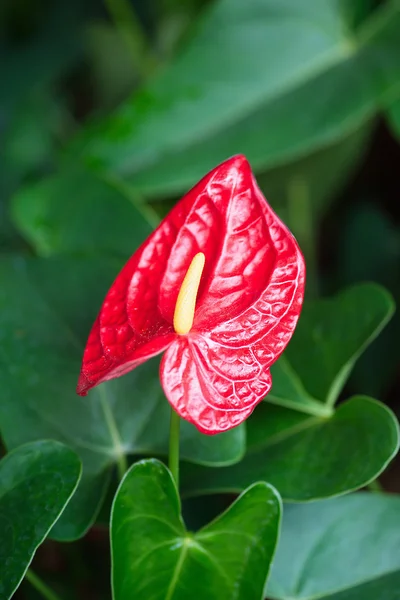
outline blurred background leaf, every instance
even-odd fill
[[[130,179],[135,187],[150,195],[180,192],[192,184],[214,165],[233,153],[245,152],[255,169],[270,167],[311,152],[349,134],[374,115],[386,96],[400,95],[400,69],[393,58],[399,51],[400,10],[395,1],[384,6],[353,30],[338,3],[331,0],[311,4],[306,0],[264,0],[252,0],[244,4],[238,0],[219,0],[204,14],[197,31],[171,65],[108,119],[89,129],[72,148],[80,150],[87,161],[97,168],[116,172]]]
[[[397,600],[400,580],[400,531],[398,525],[398,516],[400,508],[400,497],[378,494],[359,493],[340,498],[299,506],[291,505],[285,507],[281,536],[266,593],[271,600],[310,600],[318,597],[322,600],[382,600]]]
[[[62,254],[97,256],[120,256],[127,259],[146,238],[158,222],[158,218],[149,207],[142,204],[131,193],[130,197],[113,182],[108,182],[85,170],[76,168],[48,178],[41,182],[21,189],[14,199],[12,208],[15,222],[19,229],[33,245],[40,256],[48,256]]]
[[[388,119],[394,133],[398,137],[400,137],[400,100],[398,100],[389,106],[388,111]]]
[[[349,209],[347,220],[340,234],[337,258],[337,269],[336,278],[340,285],[355,281],[373,280],[387,286],[392,292],[395,298],[400,299],[400,231],[393,223],[386,212],[368,200],[356,208]],[[350,379],[350,389],[357,390],[379,397],[388,391],[388,384],[396,374],[399,362],[398,343],[400,332],[400,315],[397,310],[389,326],[385,329],[356,365]]]

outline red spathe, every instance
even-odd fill
[[[166,351],[160,366],[161,383],[168,400],[181,417],[191,422],[203,433],[212,434],[230,429],[246,419],[271,388],[270,366],[276,361],[290,340],[300,313],[304,295],[305,273],[304,259],[294,237],[269,206],[256,183],[249,164],[244,156],[238,154],[214,169],[180,200],[154,232],[131,257],[114,282],[105,299],[88,339],[77,389],[78,394],[85,395],[89,389],[107,380],[123,375],[151,357]],[[199,251],[205,254],[205,265],[198,293],[193,327],[187,335],[176,334],[173,327],[173,317],[179,289],[192,260]]]

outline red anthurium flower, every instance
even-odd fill
[[[160,367],[161,383],[168,400],[181,417],[191,422],[203,433],[212,434],[232,428],[246,419],[271,388],[270,367],[285,349],[297,323],[303,299],[305,278],[304,260],[295,239],[269,206],[258,188],[246,158],[239,155],[228,160],[213,170],[182,198],[154,232],[133,255],[117,277],[107,295],[88,339],[77,389],[78,394],[85,395],[89,389],[105,381],[125,374],[151,357],[165,351]]]

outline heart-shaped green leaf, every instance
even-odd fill
[[[382,287],[374,284],[361,284],[346,290],[332,299],[324,299],[305,303],[298,326],[284,355],[295,375],[288,373],[286,379],[293,381],[293,376],[299,381],[309,397],[319,400],[332,407],[336,401],[358,357],[379,333],[394,313],[394,302],[389,293]],[[282,385],[283,379],[281,372],[276,385],[273,381],[272,393],[274,397],[285,397],[286,391]],[[286,380],[284,387],[288,388],[290,382]]]
[[[137,247],[151,232],[158,219],[149,209],[132,198],[128,198],[116,185],[102,180],[90,172],[75,168],[20,190],[13,201],[13,213],[14,221],[19,229],[35,247],[40,255],[47,256],[58,254],[99,255],[129,257]]]
[[[398,600],[400,587],[400,530],[399,525],[400,497],[382,494],[358,493],[344,497],[298,506],[285,506],[282,531],[266,593],[272,600]]]
[[[196,533],[187,532],[181,517],[179,497],[170,473],[163,464],[155,460],[145,460],[134,465],[122,481],[113,503],[111,529],[113,600],[183,600],[189,598],[200,600],[260,600],[276,545],[280,519],[280,500],[275,490],[266,483],[255,483],[249,488],[220,516],[210,524]]]
[[[271,367],[273,386],[269,394],[265,397],[265,401],[276,405],[294,409],[307,414],[329,417],[333,414],[333,409],[310,396],[305,389],[300,379],[284,355]]]
[[[0,373],[3,389],[0,401],[0,428],[8,449],[36,439],[50,438],[65,442],[78,452],[83,462],[83,477],[77,492],[53,533],[57,537],[70,539],[81,535],[94,519],[108,485],[110,471],[117,463],[123,471],[126,454],[168,454],[169,405],[163,395],[159,381],[157,361],[150,361],[126,376],[100,386],[83,399],[77,396],[75,391],[85,340],[106,291],[119,269],[119,262],[108,261],[64,259],[30,260],[15,258],[0,262],[0,322],[1,350]],[[245,448],[245,429],[241,427],[216,436],[204,436],[185,421],[182,425],[181,458],[215,466],[236,462],[243,456]]]
[[[206,11],[195,34],[181,50],[175,61],[108,119],[89,131],[73,146],[73,152],[80,151],[90,163],[98,168],[120,173],[131,179],[136,188],[153,195],[180,191],[189,187],[209,170],[228,156],[238,152],[245,153],[256,169],[275,166],[335,141],[356,129],[378,111],[384,95],[399,93],[400,65],[392,57],[397,56],[400,48],[399,26],[400,10],[395,0],[386,4],[358,27],[337,1],[281,0],[218,0]]]
[[[40,441],[22,446],[7,455],[0,463],[0,600],[9,600],[21,581],[29,565],[38,546],[42,543],[52,526],[57,520],[74,492],[79,480],[81,468],[79,459],[73,451],[60,443],[51,441]]]
[[[299,413],[264,403],[259,406],[248,422],[248,453],[240,463],[214,471],[203,467],[184,465],[182,480],[183,493],[189,495],[217,492],[240,491],[257,479],[270,481],[286,501],[307,501],[342,494],[364,486],[380,474],[397,452],[399,445],[399,425],[393,413],[381,403],[367,397],[357,396],[340,405],[331,418],[308,417]]]

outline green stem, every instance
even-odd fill
[[[47,600],[61,600],[59,596],[39,578],[40,577],[31,570],[28,570],[25,575],[25,579]]]
[[[157,64],[157,60],[151,48],[146,35],[143,30],[140,22],[129,0],[104,0],[111,17],[117,29],[125,41],[129,49],[133,61],[140,75],[142,80],[145,80],[152,72]]]
[[[119,480],[122,480],[128,469],[128,464],[127,457],[125,453],[122,453],[117,456],[117,466],[118,476]]]
[[[175,481],[177,489],[179,489],[179,441],[180,419],[179,415],[171,408],[170,427],[169,452],[169,468]]]
[[[287,191],[288,225],[297,239],[305,259],[307,272],[307,284],[306,289],[309,297],[314,297],[318,295],[317,260],[317,253],[315,231],[315,226],[311,201],[309,187],[305,179],[301,176],[294,177],[289,181]]]

